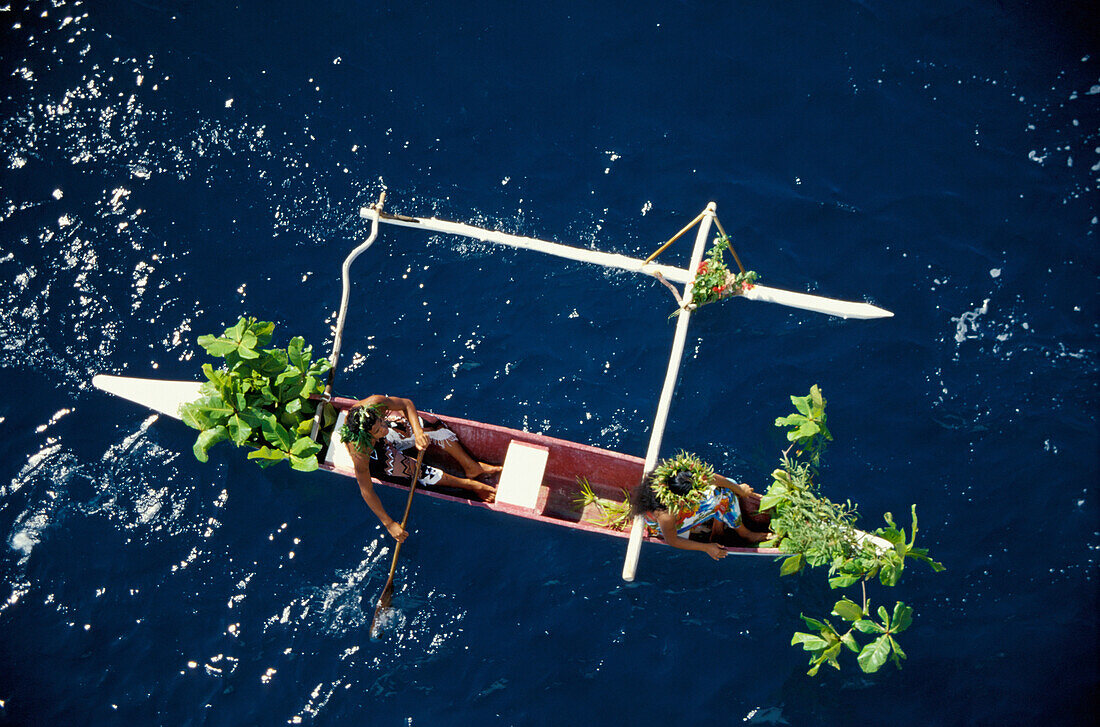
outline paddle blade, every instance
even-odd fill
[[[370,633],[372,638],[376,637],[381,627],[383,613],[391,607],[394,588],[392,576],[388,581],[379,598],[372,620],[370,628]]]

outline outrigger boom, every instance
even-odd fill
[[[373,206],[360,208],[360,217],[394,225],[432,231],[541,252],[559,257],[652,276],[659,274],[669,281],[686,284],[695,278],[690,270],[669,265],[654,263],[624,255],[593,250],[482,228],[468,224],[437,219],[390,214]],[[750,300],[770,302],[786,306],[823,313],[843,318],[870,319],[894,316],[892,312],[866,302],[854,302],[780,289],[757,284],[738,296]]]

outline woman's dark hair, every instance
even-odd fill
[[[648,512],[664,511],[668,509],[657,497],[653,489],[654,473],[649,472],[631,494],[631,508],[634,516]],[[685,496],[692,490],[694,481],[691,473],[687,471],[680,471],[666,483],[670,491],[679,496]]]
[[[677,473],[667,484],[670,490],[675,494],[679,496],[685,496],[693,489],[694,483],[694,479],[691,473],[685,470]]]
[[[663,511],[668,509],[658,499],[652,488],[653,482],[653,473],[649,472],[643,478],[637,487],[636,486],[631,494],[631,504],[632,514],[636,516],[647,512],[658,511]]]

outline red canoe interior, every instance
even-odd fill
[[[525,518],[598,533],[626,538],[628,533],[588,522],[599,517],[594,504],[581,511],[575,501],[580,495],[579,478],[586,478],[595,494],[602,499],[622,502],[625,497],[623,490],[631,491],[642,479],[644,461],[640,458],[541,435],[443,415],[433,415],[446,423],[455,433],[465,448],[478,460],[491,463],[503,463],[510,442],[515,441],[547,447],[549,454],[537,507],[533,509],[502,503],[483,503],[446,490],[417,490],[427,495],[486,508]],[[751,547],[727,529],[723,541],[732,551],[749,554],[772,555],[779,554],[776,549]],[[741,500],[741,508],[747,525],[751,530],[763,531],[767,529],[768,516],[757,513],[754,504]],[[444,454],[441,459],[430,459],[432,464],[456,474],[461,473]],[[337,409],[349,409],[356,401],[337,397],[332,400]],[[348,469],[323,465],[325,469],[354,477],[354,473]],[[378,484],[406,489],[390,483],[374,480]],[[663,542],[658,538],[646,537],[652,541]]]

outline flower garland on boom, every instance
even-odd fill
[[[658,501],[672,513],[680,513],[686,511],[695,512],[704,498],[715,472],[711,466],[692,454],[682,451],[674,457],[661,461],[655,468],[652,475],[652,489]],[[692,480],[692,487],[686,494],[680,495],[670,490],[669,483],[681,472],[689,473]]]
[[[753,271],[731,273],[724,261],[723,252],[730,247],[729,237],[721,235],[715,239],[714,244],[707,254],[707,259],[701,262],[697,270],[692,289],[691,305],[695,307],[711,303],[732,295],[739,295],[752,288],[759,275]]]

